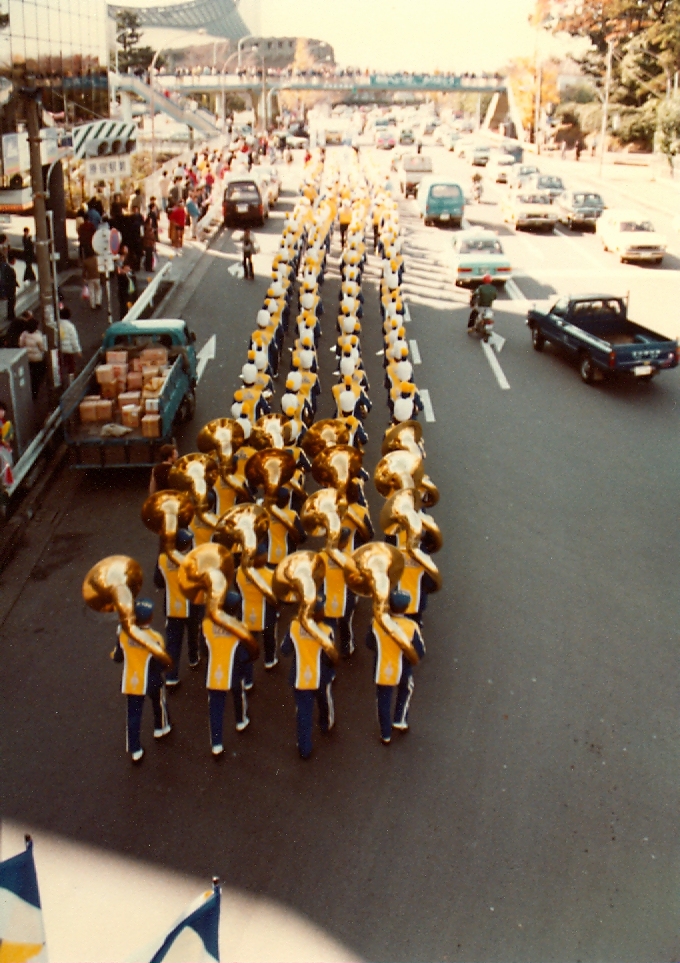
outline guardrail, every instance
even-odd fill
[[[73,383],[62,395],[59,405],[49,416],[42,428],[13,467],[13,483],[5,491],[10,499],[33,468],[64,422],[74,411],[76,402],[72,399],[79,391]],[[122,320],[131,321],[138,319],[142,312],[152,301],[161,282],[168,274],[172,266],[172,262],[168,262],[158,273]],[[90,360],[78,377],[78,381],[83,378],[90,377],[97,363],[96,353]]]

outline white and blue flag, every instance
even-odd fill
[[[218,883],[213,883],[213,888],[201,895],[175,923],[168,933],[146,950],[144,955],[137,954],[135,959],[139,960],[143,959],[149,963],[210,963],[219,960],[220,891]]]
[[[0,863],[0,963],[27,963],[31,961],[46,962],[47,958],[43,920],[31,839],[27,835],[25,851]]]

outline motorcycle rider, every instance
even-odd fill
[[[471,294],[470,304],[472,308],[467,325],[468,329],[472,329],[477,318],[479,308],[491,308],[498,295],[496,288],[492,283],[491,275],[485,274],[482,280],[482,284]]]
[[[473,200],[478,204],[481,200],[483,187],[482,184],[483,179],[481,173],[477,170],[472,177]]]

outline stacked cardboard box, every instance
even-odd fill
[[[86,396],[80,404],[80,415],[82,423],[111,422],[117,413],[124,427],[141,428],[144,437],[160,437],[159,398],[169,370],[167,348],[159,346],[143,349],[138,357],[130,357],[126,350],[111,350],[106,352],[106,362],[95,369],[95,375],[100,391],[99,395]]]

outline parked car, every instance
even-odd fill
[[[269,214],[268,198],[264,188],[260,184],[256,177],[244,173],[233,175],[226,183],[223,200],[223,218],[224,226],[228,227],[257,225],[262,227]]]
[[[491,231],[481,228],[477,228],[456,234],[451,240],[450,264],[456,286],[470,287],[481,283],[484,276],[489,273],[493,282],[502,285],[513,276],[511,264],[497,236]]]
[[[656,231],[653,224],[644,215],[630,211],[611,209],[605,211],[596,222],[596,231],[602,242],[605,251],[610,251],[619,255],[621,262],[634,261],[661,264],[666,250],[666,238]]]
[[[507,180],[508,186],[514,189],[523,185],[532,175],[540,173],[539,168],[531,164],[515,164],[512,169],[508,174]]]
[[[423,178],[418,186],[416,198],[420,216],[424,219],[425,226],[436,222],[451,224],[460,228],[464,212],[464,194],[462,188],[455,180],[433,175]]]
[[[605,209],[605,204],[600,194],[584,189],[563,191],[554,201],[560,223],[565,224],[571,231],[575,226],[590,227],[595,231],[597,221]]]
[[[527,189],[545,194],[549,196],[551,202],[565,190],[565,184],[560,176],[543,174],[535,174],[526,181],[524,185]]]
[[[403,128],[399,135],[399,144],[402,146],[410,146],[415,144],[415,135],[411,129]]]
[[[488,174],[494,179],[496,183],[507,183],[508,173],[514,165],[515,161],[513,156],[503,151],[494,151],[489,154],[488,162],[486,166]]]
[[[511,193],[504,201],[502,205],[503,219],[518,228],[535,228],[552,233],[557,222],[557,213],[551,202],[548,194],[531,191],[525,188],[521,188],[516,192]]]

